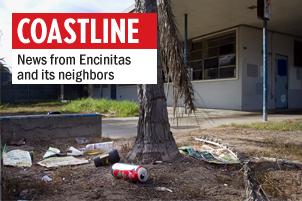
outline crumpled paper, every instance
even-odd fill
[[[17,149],[8,152],[4,152],[3,155],[3,164],[6,166],[23,167],[31,167],[32,165],[32,160],[29,152],[27,151],[25,151]]]
[[[45,159],[37,163],[40,165],[44,167],[50,168],[63,166],[67,166],[78,165],[85,164],[89,163],[89,161],[85,159],[79,159],[72,156],[68,156],[64,157],[53,157]]]

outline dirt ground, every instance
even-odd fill
[[[20,148],[34,151],[34,164],[31,168],[23,169],[2,166],[2,200],[127,200],[218,200],[224,200],[229,201],[244,200],[245,190],[243,175],[243,171],[240,165],[230,166],[209,164],[184,156],[171,163],[144,165],[150,171],[150,178],[146,184],[132,183],[127,181],[115,179],[111,174],[110,167],[95,168],[92,160],[89,164],[70,167],[62,167],[54,169],[48,169],[35,164],[41,159],[48,146],[56,147],[65,150],[70,146],[81,147],[77,145],[74,139],[63,139],[51,141],[27,142],[26,146]],[[224,144],[228,144],[243,158],[258,156],[274,157],[302,161],[302,131],[286,132],[280,132],[264,131],[231,127],[217,128],[195,131],[191,133],[176,134],[175,138],[179,146],[194,144],[193,136],[206,136],[221,140]],[[257,172],[256,177],[271,200],[282,201],[288,200],[297,201],[302,201],[302,170],[283,169],[268,169]],[[120,139],[115,141],[122,158],[122,162],[126,162],[125,157],[135,139]],[[45,183],[40,179],[45,175],[51,176],[53,182]],[[155,187],[165,187],[170,189],[174,192],[157,191]],[[90,142],[108,141],[108,139],[91,138]]]

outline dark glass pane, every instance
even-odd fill
[[[222,55],[235,53],[235,45],[233,44],[228,44],[220,46],[219,50],[219,54]]]
[[[190,62],[190,67],[194,69],[202,69],[203,62],[201,61],[193,61],[195,62]]]
[[[205,79],[217,79],[218,77],[218,69],[209,69],[205,70]]]
[[[193,69],[193,80],[202,80],[203,74],[202,70],[197,70]]]
[[[236,62],[236,58],[235,54],[231,54],[229,55],[220,56],[219,59],[219,66],[224,66],[235,65]]]
[[[203,47],[202,42],[200,41],[196,41],[198,42],[193,42],[192,45],[191,50],[196,50],[204,48]]]
[[[218,52],[219,48],[209,48],[208,51],[207,58],[214,57],[218,56],[219,50]]]
[[[219,71],[219,78],[234,78],[235,76],[235,67],[227,67],[225,68],[220,68]]]
[[[213,68],[217,68],[218,66],[218,58],[213,58],[211,59],[206,59],[205,61],[204,68],[206,69]]]
[[[219,45],[219,38],[213,38],[215,39],[211,39],[207,40],[207,47],[209,48],[214,47],[218,47]]]
[[[294,65],[297,67],[302,67],[302,42],[300,41],[295,41],[294,44]]]
[[[232,35],[229,35],[225,37],[221,38],[220,43],[221,47],[223,45],[231,44],[234,44],[235,42],[235,37],[236,39],[235,34],[230,34]]]
[[[190,56],[190,60],[193,60],[202,59],[202,50],[198,51],[191,51]]]

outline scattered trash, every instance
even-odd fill
[[[46,114],[49,115],[57,115],[62,113],[58,111],[57,111],[50,111]]]
[[[20,198],[16,201],[26,201],[31,200],[30,198],[33,192],[33,189],[25,189],[20,192],[18,197]]]
[[[164,192],[165,191],[172,193],[173,191],[171,189],[164,187],[155,187],[155,190]]]
[[[83,150],[84,154],[87,155],[98,155],[106,153],[105,152],[105,151],[99,149],[93,150],[87,150],[87,152],[84,148]]]
[[[162,161],[154,161],[154,164],[162,164],[164,162]]]
[[[115,149],[110,152],[94,158],[94,160],[93,158],[96,167],[103,166],[116,163],[120,161],[120,159],[118,151]]]
[[[246,194],[246,199],[244,200],[250,201],[254,200],[264,201],[269,201],[268,197],[263,189],[260,184],[255,177],[255,173],[250,169],[249,164],[248,162],[243,165],[244,173],[245,190]]]
[[[196,140],[204,143],[201,145],[180,147],[179,149],[182,154],[188,155],[194,158],[201,160],[203,160],[210,163],[221,164],[236,164],[240,163],[240,161],[235,153],[231,150],[228,147],[216,142],[205,139],[197,138],[194,139]]]
[[[18,150],[14,150],[7,152],[3,152],[3,164],[6,166],[25,167],[31,167],[32,165],[32,160],[29,152],[17,149]]]
[[[31,159],[33,162],[33,158],[34,152],[33,151],[29,151]]]
[[[81,151],[73,147],[70,147],[67,152],[67,155],[70,156],[82,156],[83,155],[83,151]]]
[[[193,138],[197,141],[203,142],[209,144],[220,147],[224,145],[221,145],[220,143],[213,141],[215,140],[210,140],[206,138],[195,138],[197,137]]]
[[[54,156],[58,156],[56,155],[60,154],[60,150],[56,148],[50,147],[49,148],[46,152],[43,157],[43,159],[48,158]]]
[[[2,159],[3,154],[7,152],[7,146],[5,143],[2,148],[2,146],[0,146],[1,148],[1,152],[0,157],[1,161]]]
[[[27,139],[23,138],[22,139],[14,141],[14,140],[9,142],[8,145],[13,146],[21,146],[26,144],[26,140]]]
[[[96,149],[102,150],[106,152],[109,152],[114,149],[113,146],[113,142],[103,142],[101,143],[90,144],[86,145],[85,151],[86,149],[86,151],[91,150],[98,150]]]
[[[37,163],[40,165],[49,168],[63,166],[67,166],[78,165],[85,164],[89,163],[89,161],[85,159],[79,159],[72,156],[66,156],[62,157],[53,157],[45,159]]]
[[[52,177],[51,179],[48,175],[44,175],[42,178],[42,182],[43,181],[47,183],[52,181]]]
[[[104,142],[102,143],[90,144],[86,145],[85,150],[84,148],[84,153],[87,155],[92,155],[103,154],[103,153],[112,151],[114,149],[113,142]]]
[[[119,179],[122,178],[126,180],[129,180],[133,182],[137,182],[138,181],[143,183],[147,181],[148,177],[148,170],[143,167],[138,165],[134,165],[119,163],[115,163],[112,167],[112,175],[117,178]]]
[[[87,138],[83,137],[77,137],[76,139],[75,137],[75,142],[76,140],[77,144],[81,144],[80,145],[89,143],[89,140]]]

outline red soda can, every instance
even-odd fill
[[[120,179],[128,180],[133,182],[137,182],[138,181],[143,183],[147,181],[148,177],[148,173],[147,169],[143,167],[138,165],[134,165],[119,163],[115,163],[112,167],[112,175],[117,178]]]

